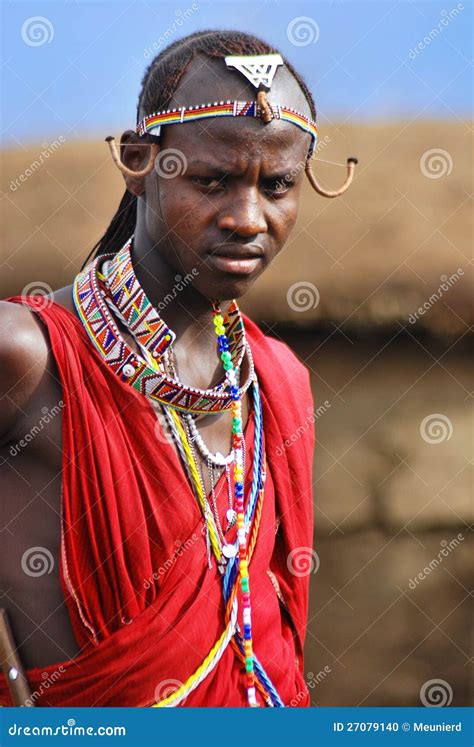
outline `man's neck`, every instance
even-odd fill
[[[181,368],[189,368],[190,362],[197,359],[210,361],[207,367],[200,366],[202,377],[214,379],[215,375],[223,375],[216,353],[216,339],[213,326],[211,301],[194,289],[192,282],[183,282],[183,276],[164,261],[158,247],[152,245],[147,234],[137,227],[134,237],[132,253],[132,263],[139,282],[149,299],[165,322],[176,335],[174,347]],[[231,302],[227,301],[222,303],[222,312],[226,311]]]

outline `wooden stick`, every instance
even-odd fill
[[[11,628],[9,624],[7,613],[5,609],[0,608],[0,654],[2,666],[2,670],[7,682],[12,700],[14,706],[33,706],[29,684],[15,645]]]

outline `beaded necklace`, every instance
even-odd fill
[[[106,300],[125,325],[141,347],[145,347],[158,362],[164,352],[171,353],[176,334],[168,327],[157,310],[149,300],[138,279],[134,269],[131,255],[133,238],[133,233],[121,250],[110,260],[106,260],[97,273],[99,286]],[[235,300],[230,306],[228,313],[228,334],[233,363],[236,368],[240,368],[244,355],[245,334],[243,322]]]
[[[267,705],[271,707],[283,707],[284,705],[275,688],[253,651],[251,620],[250,591],[248,577],[248,566],[254,550],[262,511],[266,470],[266,461],[263,449],[263,431],[259,388],[255,378],[252,386],[255,411],[255,437],[253,463],[253,474],[250,495],[244,516],[240,516],[240,523],[236,545],[237,552],[228,561],[222,576],[222,585],[223,597],[226,604],[226,628],[204,661],[182,686],[165,699],[153,707],[175,706],[184,700],[188,695],[216,665],[229,642],[246,669],[248,703],[252,707],[257,706],[255,688],[259,689]],[[169,408],[169,415],[174,421],[179,437],[179,452],[185,454],[184,461],[189,472],[198,471],[187,446],[185,431],[181,423],[180,413]],[[196,477],[197,493],[205,520],[209,520],[213,551],[218,564],[221,551],[216,529],[210,513],[206,514],[204,494]],[[234,616],[237,594],[237,586],[239,579],[242,591],[243,613],[243,632]],[[234,623],[232,631],[233,635],[229,636],[229,624]]]
[[[173,435],[198,499],[206,526],[206,540],[208,560],[212,549],[221,574],[223,595],[226,606],[226,628],[204,661],[181,687],[153,707],[175,706],[184,700],[187,696],[215,666],[229,643],[245,666],[246,676],[247,700],[250,707],[257,707],[256,688],[260,690],[266,704],[272,707],[283,707],[283,703],[271,681],[253,651],[250,588],[248,566],[256,541],[263,502],[266,462],[263,450],[263,429],[259,389],[255,373],[252,377],[255,413],[255,439],[252,483],[249,501],[244,511],[244,461],[241,400],[237,383],[237,376],[231,361],[224,324],[224,320],[217,302],[213,306],[213,317],[218,349],[233,399],[232,412],[232,446],[234,453],[234,496],[237,526],[237,538],[234,549],[230,552],[230,545],[223,545],[219,533],[218,522],[209,505],[186,428],[187,417],[171,408],[164,408],[170,423]],[[243,608],[241,629],[238,624],[236,610],[237,588],[240,581]],[[251,540],[247,544],[247,538],[251,525],[253,529]]]
[[[238,568],[243,608],[243,624],[244,636],[242,641],[247,683],[247,697],[250,707],[258,706],[256,698],[251,616],[250,588],[247,555],[247,536],[245,528],[244,497],[244,482],[242,408],[241,398],[236,375],[231,356],[223,318],[218,302],[213,302],[213,319],[215,332],[217,336],[217,345],[232,399],[232,447],[234,451],[233,473],[234,483],[234,498],[237,526]],[[185,448],[185,432],[180,423],[176,412],[171,413],[181,437],[181,442]],[[230,559],[237,556],[237,547],[232,554],[224,554],[223,549],[216,540],[217,550]],[[197,481],[198,493],[201,497],[201,506],[205,507],[202,485]],[[184,449],[190,463],[196,463],[187,443],[188,449]],[[218,562],[222,562],[222,556],[216,554]],[[217,526],[213,524],[213,529],[218,537]],[[237,588],[234,583],[234,595]],[[206,518],[209,522],[209,511]]]
[[[73,287],[73,299],[79,316],[92,342],[105,362],[120,378],[146,397],[177,409],[195,414],[204,413],[215,413],[231,409],[232,399],[226,382],[211,389],[202,389],[186,385],[168,376],[163,369],[152,364],[149,356],[158,359],[172,341],[174,335],[155,310],[150,310],[151,304],[143,290],[137,286],[137,281],[130,261],[127,271],[134,276],[127,276],[127,285],[122,283],[122,291],[115,285],[115,294],[124,309],[124,298],[129,292],[128,288],[134,287],[135,303],[127,318],[122,314],[130,333],[135,335],[128,325],[132,325],[134,330],[141,338],[138,344],[151,355],[146,357],[135,353],[121,334],[105,299],[114,307],[114,300],[104,282],[99,276],[99,268],[105,257],[99,256],[76,276]],[[236,364],[240,364],[246,349],[244,327],[237,303],[233,300],[226,315],[226,320],[232,331]],[[119,256],[107,255],[121,263],[127,260],[131,244],[130,238]],[[239,390],[242,396],[251,384],[250,373]]]
[[[221,541],[222,551],[222,560],[225,564],[225,558],[233,557],[235,553],[233,546],[229,545],[226,540],[225,535],[235,524],[237,516],[233,504],[233,494],[231,482],[230,464],[233,462],[235,454],[233,448],[226,457],[219,452],[213,453],[209,451],[195,423],[196,416],[194,417],[189,413],[184,413],[183,423],[185,430],[190,452],[197,466],[198,461],[195,450],[196,447],[207,466],[211,491],[212,506],[205,496],[207,512],[212,511],[216,528]],[[227,526],[224,532],[220,521],[215,492],[215,469],[219,467],[224,467],[228,498],[228,508],[226,512]],[[166,351],[163,357],[167,368],[178,381],[174,358],[172,351]],[[176,430],[173,419],[169,416],[166,407],[161,406],[164,414],[167,419],[175,441],[179,441],[179,434]],[[206,521],[206,544],[208,551],[208,568],[212,569],[209,528]],[[202,466],[200,467],[198,473],[202,494],[206,496]],[[243,461],[245,465],[245,441],[242,445],[243,453]],[[252,361],[250,348],[248,348],[248,355]],[[219,565],[219,570],[223,571],[223,565]],[[179,450],[182,457],[183,451]]]
[[[222,466],[226,467],[231,464],[234,458],[234,455],[232,450],[225,456],[219,452],[212,453],[206,446],[192,416],[190,414],[186,414],[187,423],[190,435],[190,440],[195,443],[202,457],[216,466]]]
[[[245,340],[242,320],[235,301],[224,318],[217,301],[211,305],[218,352],[225,372],[225,380],[212,390],[201,390],[183,385],[175,374],[172,379],[165,370],[165,361],[170,354],[174,336],[154,309],[141,301],[135,311],[130,310],[128,295],[136,283],[131,262],[127,267],[126,279],[119,272],[114,275],[114,294],[109,293],[111,284],[106,282],[109,275],[110,263],[105,275],[101,273],[96,259],[87,269],[76,278],[74,285],[74,300],[80,316],[92,341],[108,364],[118,373],[127,376],[123,369],[128,364],[144,376],[144,381],[138,388],[139,375],[128,376],[132,385],[152,400],[160,403],[170,424],[173,436],[201,508],[205,524],[208,559],[213,552],[219,569],[225,606],[225,629],[195,672],[172,694],[153,706],[179,705],[215,667],[229,644],[245,666],[247,701],[250,707],[257,707],[256,688],[260,691],[266,705],[280,707],[284,705],[253,650],[250,586],[248,566],[255,547],[262,511],[266,465],[263,443],[263,429],[259,389],[249,346]],[[213,506],[209,504],[198,468],[193,443],[198,432],[193,419],[199,413],[216,412],[230,408],[232,415],[232,459],[216,457],[206,450],[202,439],[196,441],[206,455],[232,471],[233,493],[227,518],[237,523],[237,537],[234,543],[227,542],[221,526],[212,485],[211,493]],[[255,431],[251,490],[245,507],[244,465],[245,447],[243,435],[241,397],[252,384],[255,419]],[[237,345],[230,346],[229,328],[234,333],[234,341],[241,339],[249,361],[249,374],[243,387],[238,387],[239,366],[244,354],[236,353]],[[113,318],[114,314],[123,323],[143,352],[144,357],[138,356],[126,345]],[[175,389],[174,397],[167,399],[160,388],[163,382]],[[237,592],[239,585],[242,599],[242,628],[238,621],[239,604]],[[128,259],[124,253],[117,262],[124,262]],[[154,386],[145,386],[151,377]],[[146,323],[139,313],[144,312]],[[234,323],[237,316],[240,326]]]
[[[218,345],[218,349],[229,384],[233,402],[231,407],[232,415],[232,445],[235,450],[235,460],[233,465],[235,510],[237,515],[237,530],[239,549],[239,573],[242,595],[244,635],[244,647],[248,702],[251,707],[257,706],[255,687],[255,674],[254,670],[249,577],[248,571],[244,505],[244,476],[242,454],[243,429],[242,424],[242,403],[230,352],[222,314],[218,302],[213,302],[213,319]]]

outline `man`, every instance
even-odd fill
[[[248,318],[241,316],[236,303],[282,249],[295,222],[302,182],[315,139],[314,105],[304,82],[262,40],[236,32],[202,32],[174,43],[151,63],[143,80],[138,109],[138,130],[122,134],[120,160],[127,191],[93,261],[71,284],[48,297],[14,298],[1,302],[2,482],[2,603],[8,612],[32,692],[33,705],[220,705],[224,706],[310,704],[302,667],[309,580],[291,566],[295,551],[312,548],[312,433],[307,429],[294,447],[282,451],[281,446],[302,425],[312,407],[308,372],[284,344],[265,336]],[[257,100],[256,116],[238,116],[238,105],[226,116],[216,116],[206,103]],[[181,121],[156,128],[150,115],[177,108]],[[0,703],[9,704],[7,681],[0,682]],[[204,103],[200,120],[189,108]],[[56,413],[61,412],[35,428],[44,413]]]

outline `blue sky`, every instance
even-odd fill
[[[2,67],[1,144],[4,148],[64,135],[67,139],[98,138],[134,125],[137,98],[143,73],[150,61],[150,50],[161,51],[165,34],[171,41],[202,28],[240,29],[258,34],[275,44],[303,74],[316,99],[320,124],[337,120],[349,122],[411,118],[469,118],[472,113],[472,37],[473,5],[471,0],[438,2],[331,0],[303,2],[284,0],[233,0],[184,0],[180,3],[154,0],[64,0],[35,2],[2,0]]]

